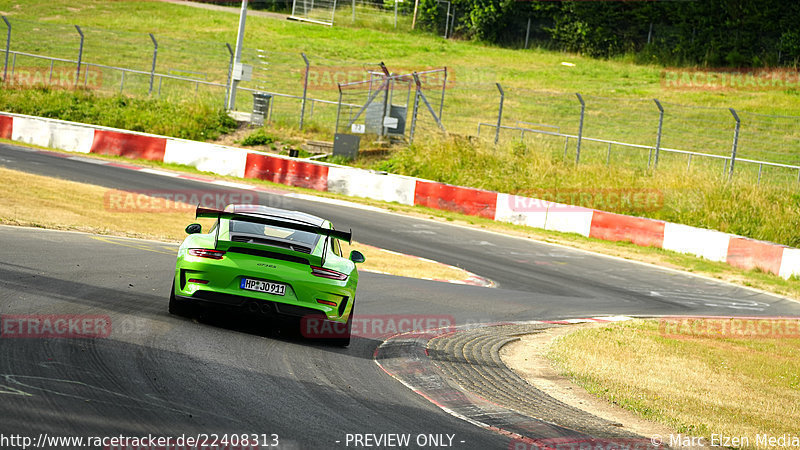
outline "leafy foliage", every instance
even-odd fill
[[[578,52],[591,56],[605,58],[633,52],[644,62],[722,67],[796,66],[800,60],[800,34],[796,31],[800,16],[800,3],[781,0],[723,0],[636,2],[615,1],[597,2],[575,1],[551,2],[500,0],[453,0],[453,6],[458,11],[455,29],[461,36],[503,45],[519,45],[524,40],[528,19],[531,19],[531,37],[534,43],[544,47]],[[433,24],[442,13],[428,4],[435,4],[434,0],[421,0],[420,21]]]

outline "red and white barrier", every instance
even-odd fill
[[[205,143],[180,139],[167,138],[163,162],[192,166],[202,171],[228,176],[244,177],[247,154],[246,150]]]
[[[787,278],[800,275],[800,249],[749,239],[720,232],[644,218],[623,215],[531,198],[401,176],[211,144],[92,125],[0,112],[0,138],[68,151],[113,155],[188,165],[200,170],[222,175],[262,179],[282,184],[338,193],[351,196],[453,211],[500,221],[614,241],[623,241],[696,255],[712,261],[725,262],[744,269],[759,269]]]

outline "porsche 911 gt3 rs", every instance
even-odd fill
[[[223,211],[197,207],[196,218],[215,218],[216,222],[209,232],[203,234],[200,224],[192,224],[186,227],[187,236],[179,248],[169,304],[170,314],[186,315],[199,303],[223,305],[270,318],[320,318],[333,324],[341,331],[333,340],[336,345],[348,345],[350,341],[352,318],[358,280],[358,272],[355,265],[364,261],[364,255],[354,250],[345,258],[339,241],[351,242],[352,233],[334,229],[330,221],[305,213],[256,205],[228,205]]]

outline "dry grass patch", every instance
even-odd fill
[[[577,331],[561,338],[554,343],[547,355],[561,371],[595,395],[681,432],[705,437],[709,441],[711,434],[748,437],[751,449],[756,447],[756,435],[765,434],[778,437],[786,433],[796,435],[800,416],[800,338],[724,338],[706,337],[678,338],[664,336],[656,320],[639,320]]]
[[[138,212],[122,211],[109,205],[110,195],[118,191],[98,186],[46,177],[8,169],[0,168],[0,223],[45,228],[82,231],[90,233],[179,242],[186,236],[184,230],[187,224],[197,221],[207,230],[214,222],[209,219],[194,219],[194,206],[181,204],[166,211],[152,212]],[[359,268],[402,276],[463,280],[467,278],[468,273],[445,265],[391,252],[354,242],[351,247],[363,252],[368,260]],[[160,204],[156,199],[152,204]]]

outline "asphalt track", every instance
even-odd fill
[[[167,299],[174,262],[174,245],[118,238],[100,238],[86,234],[0,226],[0,314],[97,314],[110,316],[114,328],[108,339],[0,339],[0,435],[138,436],[150,434],[164,436],[234,433],[277,434],[282,448],[346,448],[347,433],[452,434],[455,448],[507,448],[509,439],[450,416],[385,374],[373,363],[373,353],[381,340],[357,336],[346,350],[273,333],[236,317],[212,317],[199,322],[167,315]],[[438,222],[274,194],[261,194],[261,203],[305,211],[331,219],[338,229],[352,228],[357,241],[455,265],[495,281],[499,287],[493,289],[362,273],[356,315],[413,314],[452,316],[459,323],[571,318],[610,314],[647,315],[734,315],[761,316],[800,315],[800,303],[719,282],[598,255]],[[230,192],[230,188],[105,165],[9,145],[0,145],[0,166],[18,170],[124,190]]]

